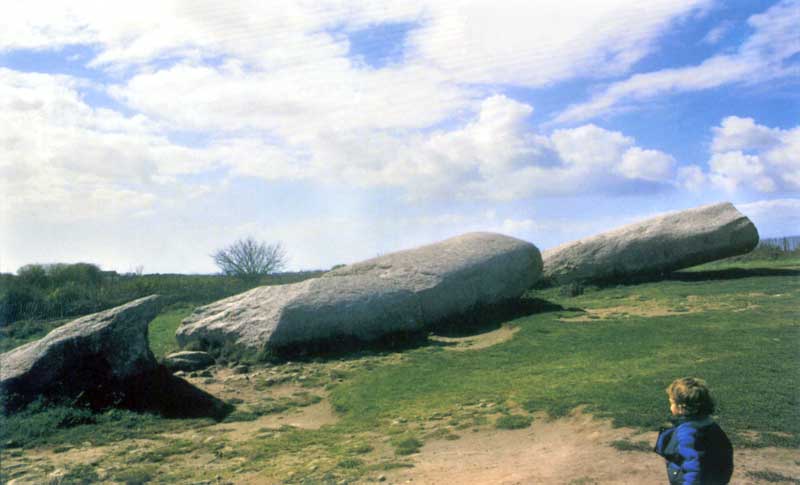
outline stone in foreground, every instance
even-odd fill
[[[147,334],[148,324],[159,312],[158,297],[154,295],[133,301],[121,306],[77,319],[55,329],[42,338],[0,355],[0,392],[6,395],[6,409],[14,409],[40,396],[55,398],[63,397],[70,398],[89,390],[124,381],[152,370],[158,365],[149,348]]]
[[[465,312],[478,305],[487,305],[519,297],[540,278],[542,265],[540,252],[533,244],[503,235],[488,233],[470,233],[434,244],[390,254],[334,270],[318,278],[288,285],[260,287],[197,309],[177,330],[176,337],[182,346],[194,341],[209,345],[233,345],[255,350],[302,346],[311,343],[335,343],[338,339],[375,340],[392,333],[418,331],[447,317]]]
[[[171,371],[191,371],[203,369],[215,363],[214,359],[209,353],[201,351],[182,351],[168,354],[163,360],[162,364]]]
[[[752,222],[742,214],[730,203],[720,203],[687,210],[650,219],[587,238],[572,242],[544,251],[544,276],[553,283],[561,285],[576,281],[618,280],[634,276],[656,276],[677,270],[749,252],[756,246],[759,240],[758,232]]]

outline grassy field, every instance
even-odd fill
[[[718,402],[717,417],[738,448],[771,446],[798,448],[800,438],[800,259],[716,263],[677,273],[668,281],[587,289],[581,296],[568,297],[556,287],[526,294],[527,306],[540,311],[504,321],[487,322],[475,330],[475,339],[500,327],[511,330],[509,340],[475,350],[453,351],[457,344],[433,336],[402,351],[373,350],[327,358],[252,367],[247,379],[196,376],[191,382],[211,386],[224,382],[242,386],[227,400],[237,408],[221,425],[207,418],[178,420],[115,410],[96,416],[64,408],[36,409],[0,422],[2,453],[22,464],[13,470],[3,470],[0,478],[41,477],[53,471],[35,457],[58,456],[57,450],[74,450],[87,440],[108,446],[91,461],[71,459],[65,470],[78,478],[98,473],[124,483],[125,473],[166,482],[182,482],[207,476],[200,469],[213,469],[224,481],[254,473],[290,483],[340,483],[410,464],[405,457],[433,439],[457,439],[460,434],[493,427],[511,429],[528,426],[542,412],[558,417],[579,406],[596,416],[610,418],[617,425],[653,430],[665,422],[669,412],[664,388],[676,377],[691,375],[707,379]],[[284,425],[264,426],[260,420],[330,403],[337,419],[314,430]],[[181,307],[160,315],[150,326],[151,346],[158,357],[175,348],[174,329],[190,309]],[[252,422],[254,429],[246,438],[232,439],[217,428]],[[146,457],[131,465],[129,440],[136,440]],[[280,386],[294,386],[295,393],[284,397],[273,395]]]
[[[535,295],[565,308],[514,320],[520,330],[512,341],[474,353],[443,352],[434,346],[411,352],[407,362],[360,375],[335,390],[331,399],[346,418],[376,422],[399,415],[409,419],[445,412],[482,400],[501,403],[514,412],[543,410],[558,416],[581,404],[597,415],[611,417],[620,425],[655,428],[666,419],[664,388],[677,376],[698,375],[710,382],[719,402],[719,417],[722,425],[731,430],[737,445],[773,444],[787,446],[800,446],[800,372],[798,304],[800,300],[800,277],[793,275],[690,282],[674,281],[592,290],[576,298],[563,298],[555,288]],[[767,433],[759,443],[752,442],[741,432],[757,430]]]

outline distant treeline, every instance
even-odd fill
[[[767,246],[776,247],[786,252],[796,251],[800,246],[800,236],[789,236],[791,237],[769,238],[761,239],[758,246]]]
[[[767,260],[786,258],[795,258],[800,257],[800,236],[789,236],[791,237],[769,238],[764,238],[760,240],[756,248],[749,253],[743,255],[726,258],[726,261],[744,261]]]
[[[242,292],[257,286],[292,283],[319,276],[324,271],[309,271],[268,275],[256,280],[250,280],[221,275],[139,274],[120,274],[114,271],[104,271],[94,264],[79,263],[75,264],[31,264],[20,268],[16,274],[0,274],[0,326],[19,320],[60,318],[84,315],[117,306],[137,298],[153,294],[160,294],[165,304],[201,305]]]

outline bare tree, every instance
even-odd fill
[[[221,270],[223,274],[255,279],[260,276],[273,273],[282,270],[286,265],[288,260],[285,249],[281,243],[268,244],[258,241],[251,237],[238,240],[229,246],[219,250],[212,255],[214,261]]]

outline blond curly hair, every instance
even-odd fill
[[[670,384],[666,391],[667,394],[685,415],[711,415],[715,410],[715,403],[711,395],[706,382],[702,379],[692,377],[678,378]]]

